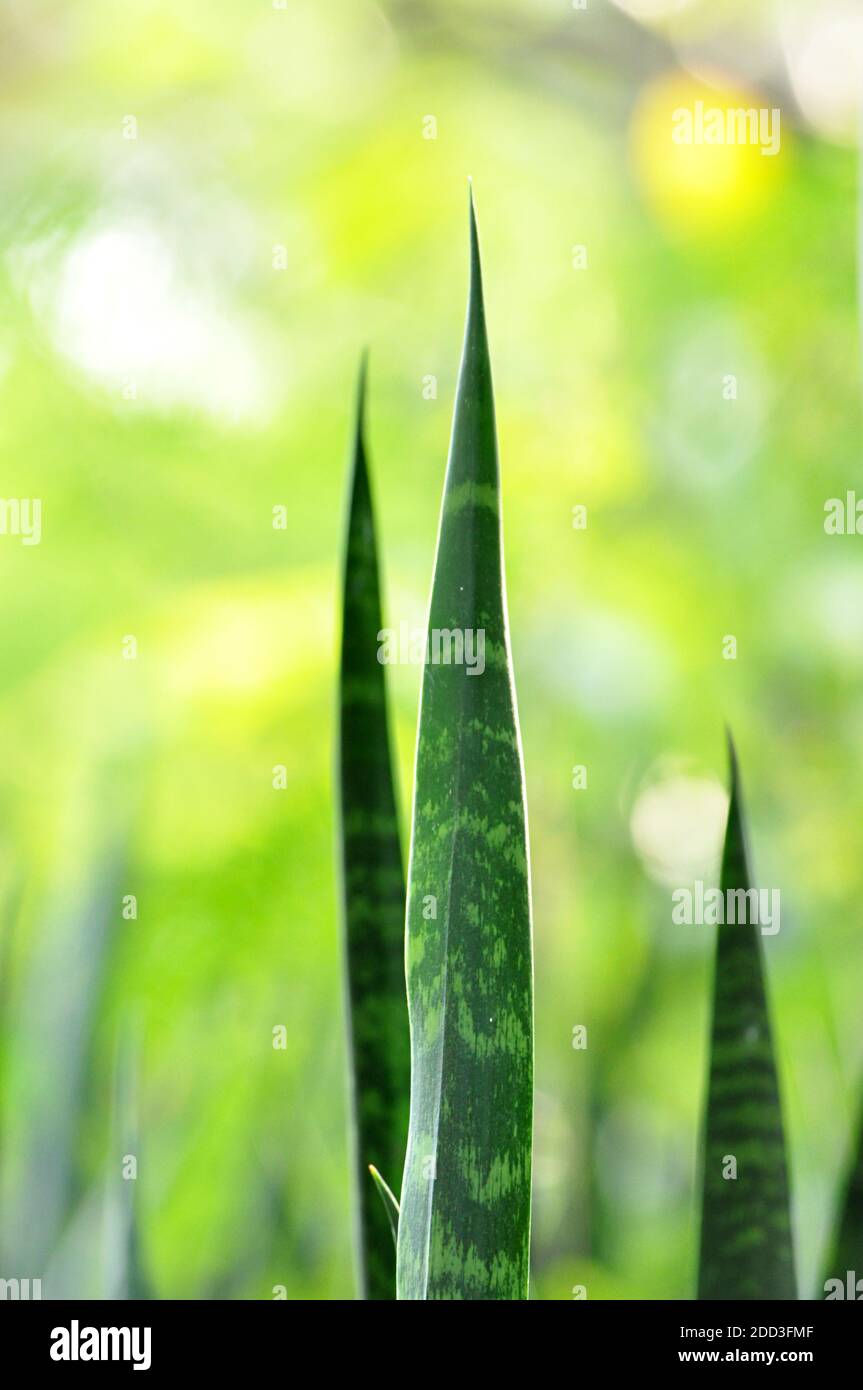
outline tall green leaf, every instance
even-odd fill
[[[828,1287],[830,1281],[840,1280],[842,1288],[841,1297],[848,1297],[848,1275],[852,1274],[855,1287],[852,1297],[857,1298],[856,1282],[863,1279],[863,1116],[861,1116],[855,1150],[850,1168],[846,1176],[835,1235],[824,1274],[823,1287],[818,1292],[818,1297],[837,1296],[836,1286]]]
[[[442,508],[429,618],[429,645],[423,677],[417,752],[407,923],[408,992],[412,1043],[411,1114],[398,1235],[398,1283],[400,1299],[522,1299],[527,1297],[530,1219],[533,1060],[531,919],[523,771],[510,658],[504,581],[496,436],[476,222],[470,202],[471,275],[466,330]],[[458,653],[458,641],[467,639],[464,664],[445,659]]]
[[[395,1255],[388,1217],[367,1171],[370,1163],[389,1174],[400,1172],[404,1163],[409,1097],[409,1043],[404,960],[405,887],[390,752],[384,667],[378,659],[381,611],[374,523],[364,436],[365,362],[360,374],[352,466],[344,573],[340,692],[339,748],[344,942],[352,1095],[354,1195],[358,1226],[359,1280],[362,1298],[395,1299]]]
[[[797,1299],[790,1216],[789,1187],[781,1106],[765,984],[761,931],[748,909],[743,922],[718,926],[710,1064],[703,1155],[703,1189],[698,1297],[702,1299]],[[731,790],[721,876],[724,903],[730,891],[750,889],[751,876],[739,773],[734,748],[729,737]]]

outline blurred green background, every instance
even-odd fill
[[[80,4],[18,0],[0,16],[0,437],[3,497],[42,499],[41,544],[0,535],[0,1018],[0,1275],[44,1278],[46,1296],[104,1294],[116,1254],[103,1211],[125,1151],[111,1117],[115,1050],[137,1038],[138,1220],[145,1272],[157,1297],[350,1298],[353,1291],[333,805],[336,644],[342,514],[354,379],[361,346],[371,350],[370,439],[389,624],[424,621],[467,289],[466,175],[475,180],[498,411],[511,629],[526,764],[535,908],[537,1079],[533,1295],[543,1298],[690,1298],[696,1257],[696,1149],[705,1071],[713,929],[671,926],[671,889],[714,874],[725,813],[724,720],[738,738],[759,883],[782,889],[782,931],[765,940],[792,1157],[795,1229],[803,1293],[813,1293],[853,1124],[862,1066],[863,541],[824,533],[824,502],[860,485],[856,113],[863,21],[852,6],[698,0],[365,0]],[[782,150],[673,145],[670,113],[694,102],[781,108]],[[409,807],[419,668],[389,667],[403,810]],[[588,1050],[571,1047],[575,1025],[588,1026]]]

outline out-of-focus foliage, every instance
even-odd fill
[[[473,174],[483,216],[486,306],[495,359],[511,628],[530,806],[536,949],[536,1140],[533,1293],[543,1298],[686,1297],[694,1292],[696,1143],[706,1056],[712,931],[671,925],[671,889],[716,870],[724,816],[722,720],[732,722],[747,771],[759,882],[782,889],[782,929],[771,950],[771,984],[793,1175],[801,1289],[816,1284],[855,1108],[860,1063],[863,584],[860,537],[824,534],[824,502],[860,485],[855,158],[817,64],[824,6],[692,2],[644,30],[619,6],[528,0],[289,0],[287,6],[35,1],[3,10],[0,103],[0,437],[3,498],[42,498],[42,543],[0,534],[0,885],[4,1012],[0,1201],[4,1275],[47,1276],[46,1258],[12,1240],[41,1206],[35,1183],[14,1223],[8,1210],[61,1066],[95,927],[90,906],[117,828],[129,826],[75,1148],[77,1198],[52,1265],[73,1288],[100,1288],[101,1191],[108,1144],[113,1038],[131,1013],[140,1021],[138,1223],[145,1269],[158,1296],[348,1297],[352,1289],[333,813],[337,597],[347,399],[361,342],[374,351],[377,502],[389,621],[420,625],[425,615],[462,324],[464,175]],[[710,105],[744,89],[783,112],[781,152],[725,161],[720,196],[708,146],[673,152],[668,129],[681,85]],[[400,786],[411,787],[419,670],[391,667]]]

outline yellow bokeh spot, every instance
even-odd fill
[[[661,76],[646,86],[633,112],[630,136],[634,167],[647,198],[658,217],[673,228],[697,234],[723,233],[759,212],[775,192],[788,161],[788,135],[782,126],[781,113],[762,94],[730,85],[718,76],[708,85],[677,71]]]

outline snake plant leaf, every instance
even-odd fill
[[[530,1218],[533,1059],[532,944],[524,782],[507,625],[496,435],[476,222],[471,200],[470,217],[471,272],[467,317],[433,579],[417,748],[407,920],[408,997],[411,1023],[411,1114],[398,1235],[399,1299],[523,1299],[527,1297]]]
[[[823,1288],[819,1293],[820,1298],[858,1298],[857,1279],[863,1280],[863,1116],[860,1118],[856,1152],[846,1178],[833,1245],[824,1275]],[[837,1279],[841,1287],[837,1288]]]
[[[717,930],[711,1045],[703,1152],[703,1185],[698,1298],[707,1300],[797,1299],[790,1215],[789,1185],[779,1089],[766,992],[761,930],[750,908],[743,913],[741,892],[751,888],[751,874],[738,763],[729,735],[731,790],[721,876],[723,903],[730,904],[729,894],[736,891],[735,910],[722,915],[744,921],[724,921]]]
[[[397,1247],[397,1239],[399,1216],[399,1204],[388,1185],[374,1165],[369,1165],[369,1171],[383,1203],[391,1229],[394,1247]]]
[[[340,840],[343,901],[343,932],[352,1098],[352,1139],[360,1296],[376,1300],[395,1299],[395,1256],[388,1217],[368,1179],[368,1164],[373,1161],[387,1172],[401,1172],[406,1148],[410,1063],[404,956],[405,887],[390,750],[384,666],[378,659],[381,608],[374,520],[364,436],[365,361],[360,373],[352,463],[344,572],[339,708]]]

